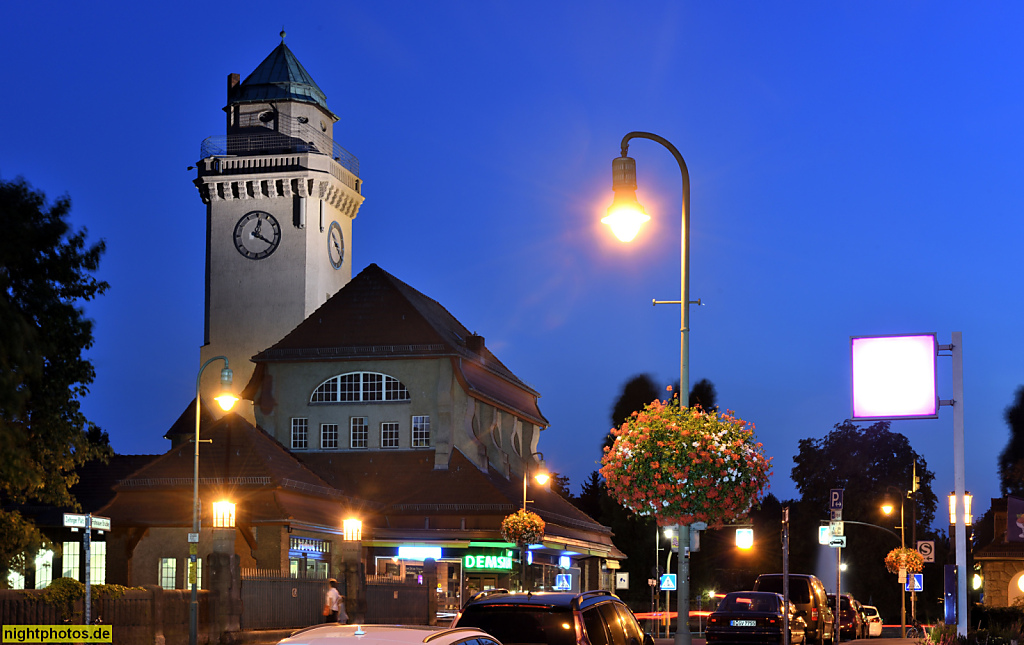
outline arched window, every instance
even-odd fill
[[[310,403],[378,402],[410,401],[409,391],[399,380],[385,374],[370,372],[353,372],[331,377],[318,386],[311,395]]]

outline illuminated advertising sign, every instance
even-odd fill
[[[936,381],[936,361],[937,347],[935,333],[897,336],[857,337],[851,338],[852,378],[852,420],[925,418],[938,418],[938,403]]]
[[[463,562],[464,569],[475,570],[504,570],[511,571],[513,560],[510,555],[471,555],[464,555]]]

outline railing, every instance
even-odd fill
[[[325,134],[294,117],[288,118],[280,117],[277,130],[271,129],[266,124],[257,121],[247,122],[242,126],[251,125],[253,132],[227,135],[217,135],[206,138],[201,144],[200,159],[205,159],[212,156],[224,156],[295,152],[300,153],[328,154],[343,167],[357,177],[359,176],[359,160]]]

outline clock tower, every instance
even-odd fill
[[[249,358],[280,340],[351,279],[352,223],[363,200],[357,159],[334,141],[334,127],[339,118],[327,106],[326,97],[283,41],[243,82],[236,73],[227,76],[226,135],[208,137],[202,144],[196,184],[206,208],[206,271],[204,339],[199,363],[221,354],[227,357],[234,374],[234,388],[237,393],[249,380],[254,366]],[[202,385],[204,402],[211,402],[222,365],[214,364],[205,372]],[[239,411],[252,421],[251,407]]]

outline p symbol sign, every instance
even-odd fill
[[[844,489],[831,489],[830,494],[829,509],[833,511],[841,511],[843,507],[843,497]]]

